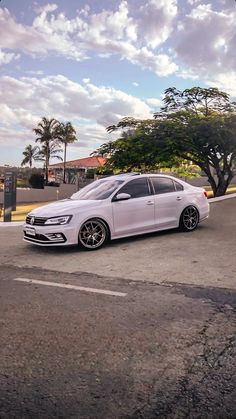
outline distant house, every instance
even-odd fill
[[[91,157],[88,157],[75,160],[67,161],[65,166],[66,176],[66,183],[75,183],[78,176],[82,177],[91,169],[96,169],[105,165],[106,159],[100,156],[95,156]],[[49,181],[54,181],[58,182],[62,181],[63,175],[63,171],[64,163],[59,163],[49,165]]]

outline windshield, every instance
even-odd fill
[[[95,181],[88,185],[83,188],[76,193],[71,196],[71,199],[78,200],[102,200],[107,198],[125,181],[118,179],[113,179],[109,178],[111,179],[102,179]]]

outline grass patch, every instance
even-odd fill
[[[27,214],[32,210],[41,206],[48,204],[50,202],[39,202],[35,203],[30,203],[20,204],[16,206],[16,211],[12,211],[12,221],[24,221],[26,217]],[[0,221],[3,221],[3,209],[1,214]]]

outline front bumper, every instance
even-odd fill
[[[45,246],[72,245],[78,243],[78,234],[75,227],[66,225],[44,226],[31,226],[28,224],[24,224],[23,229],[23,240],[27,242],[35,244],[41,246]]]

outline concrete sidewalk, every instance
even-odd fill
[[[230,194],[218,197],[210,198],[208,199],[209,203],[214,202],[222,201],[228,199],[234,198],[236,197],[236,193],[231,193],[233,194]]]

